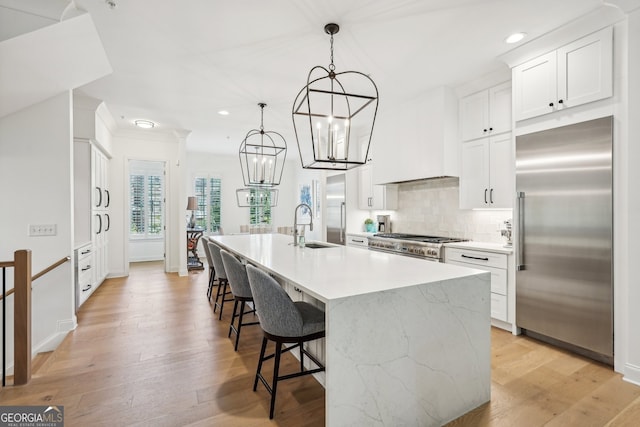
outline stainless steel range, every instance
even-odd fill
[[[443,262],[444,254],[443,245],[445,243],[465,241],[469,239],[408,234],[396,233],[379,233],[368,238],[368,249],[416,257],[437,262]]]

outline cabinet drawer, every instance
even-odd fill
[[[467,263],[476,266],[485,266],[503,269],[507,270],[507,255],[489,252],[473,250],[453,248],[446,248],[446,261],[444,262],[454,261]]]
[[[368,241],[367,237],[360,236],[356,235],[351,235],[347,234],[346,237],[346,245],[349,246],[353,246],[365,248],[368,248]]]
[[[491,292],[496,294],[507,295],[507,271],[503,269],[485,266],[480,266],[464,262],[453,261],[448,259],[446,262],[448,264],[457,265],[465,267],[472,268],[485,271],[490,272],[491,276]]]
[[[494,294],[496,293],[491,293],[491,317],[495,319],[507,322],[507,297],[504,295]]]

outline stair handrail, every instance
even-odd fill
[[[57,261],[44,269],[38,273],[32,276],[31,280],[34,281],[39,278],[43,276],[47,273],[61,265],[71,260],[71,256],[66,256]],[[10,267],[14,267],[14,262],[10,261],[0,262],[0,268]],[[3,297],[7,297],[15,292],[15,288],[13,288],[8,291],[2,293],[4,294],[0,296],[1,301]]]
[[[32,309],[31,305],[32,282],[70,260],[70,256],[64,257],[35,275],[31,275],[32,268],[31,263],[31,251],[27,249],[14,251],[14,261],[0,261],[0,267],[2,271],[2,308],[3,312],[2,341],[2,386],[6,386],[6,297],[15,293],[14,300],[14,385],[22,385],[27,384],[31,377],[31,337]],[[9,266],[14,268],[14,288],[6,292],[6,270]]]

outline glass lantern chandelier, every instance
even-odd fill
[[[324,32],[330,35],[330,64],[328,69],[322,66],[314,66],[308,74],[307,84],[298,94],[294,102],[292,112],[295,133],[303,169],[345,170],[366,164],[378,106],[378,88],[369,76],[357,71],[345,71],[336,73],[333,54],[333,37],[339,30],[338,24],[330,23],[324,27]]]
[[[264,131],[263,116],[265,103],[259,103],[258,105],[261,109],[261,119],[260,128],[249,131],[240,146],[239,151],[240,162],[245,186],[252,187],[272,187],[280,184],[286,157],[286,142],[282,135],[273,131]]]
[[[236,190],[236,195],[238,207],[247,207],[266,206],[268,203],[268,206],[273,207],[277,206],[278,200],[278,189],[272,188],[255,187],[253,188],[244,188]]]

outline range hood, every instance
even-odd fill
[[[374,184],[395,184],[418,180],[459,176],[458,104],[457,99],[452,89],[447,87],[439,87],[410,100],[381,102],[372,144],[373,174]]]

